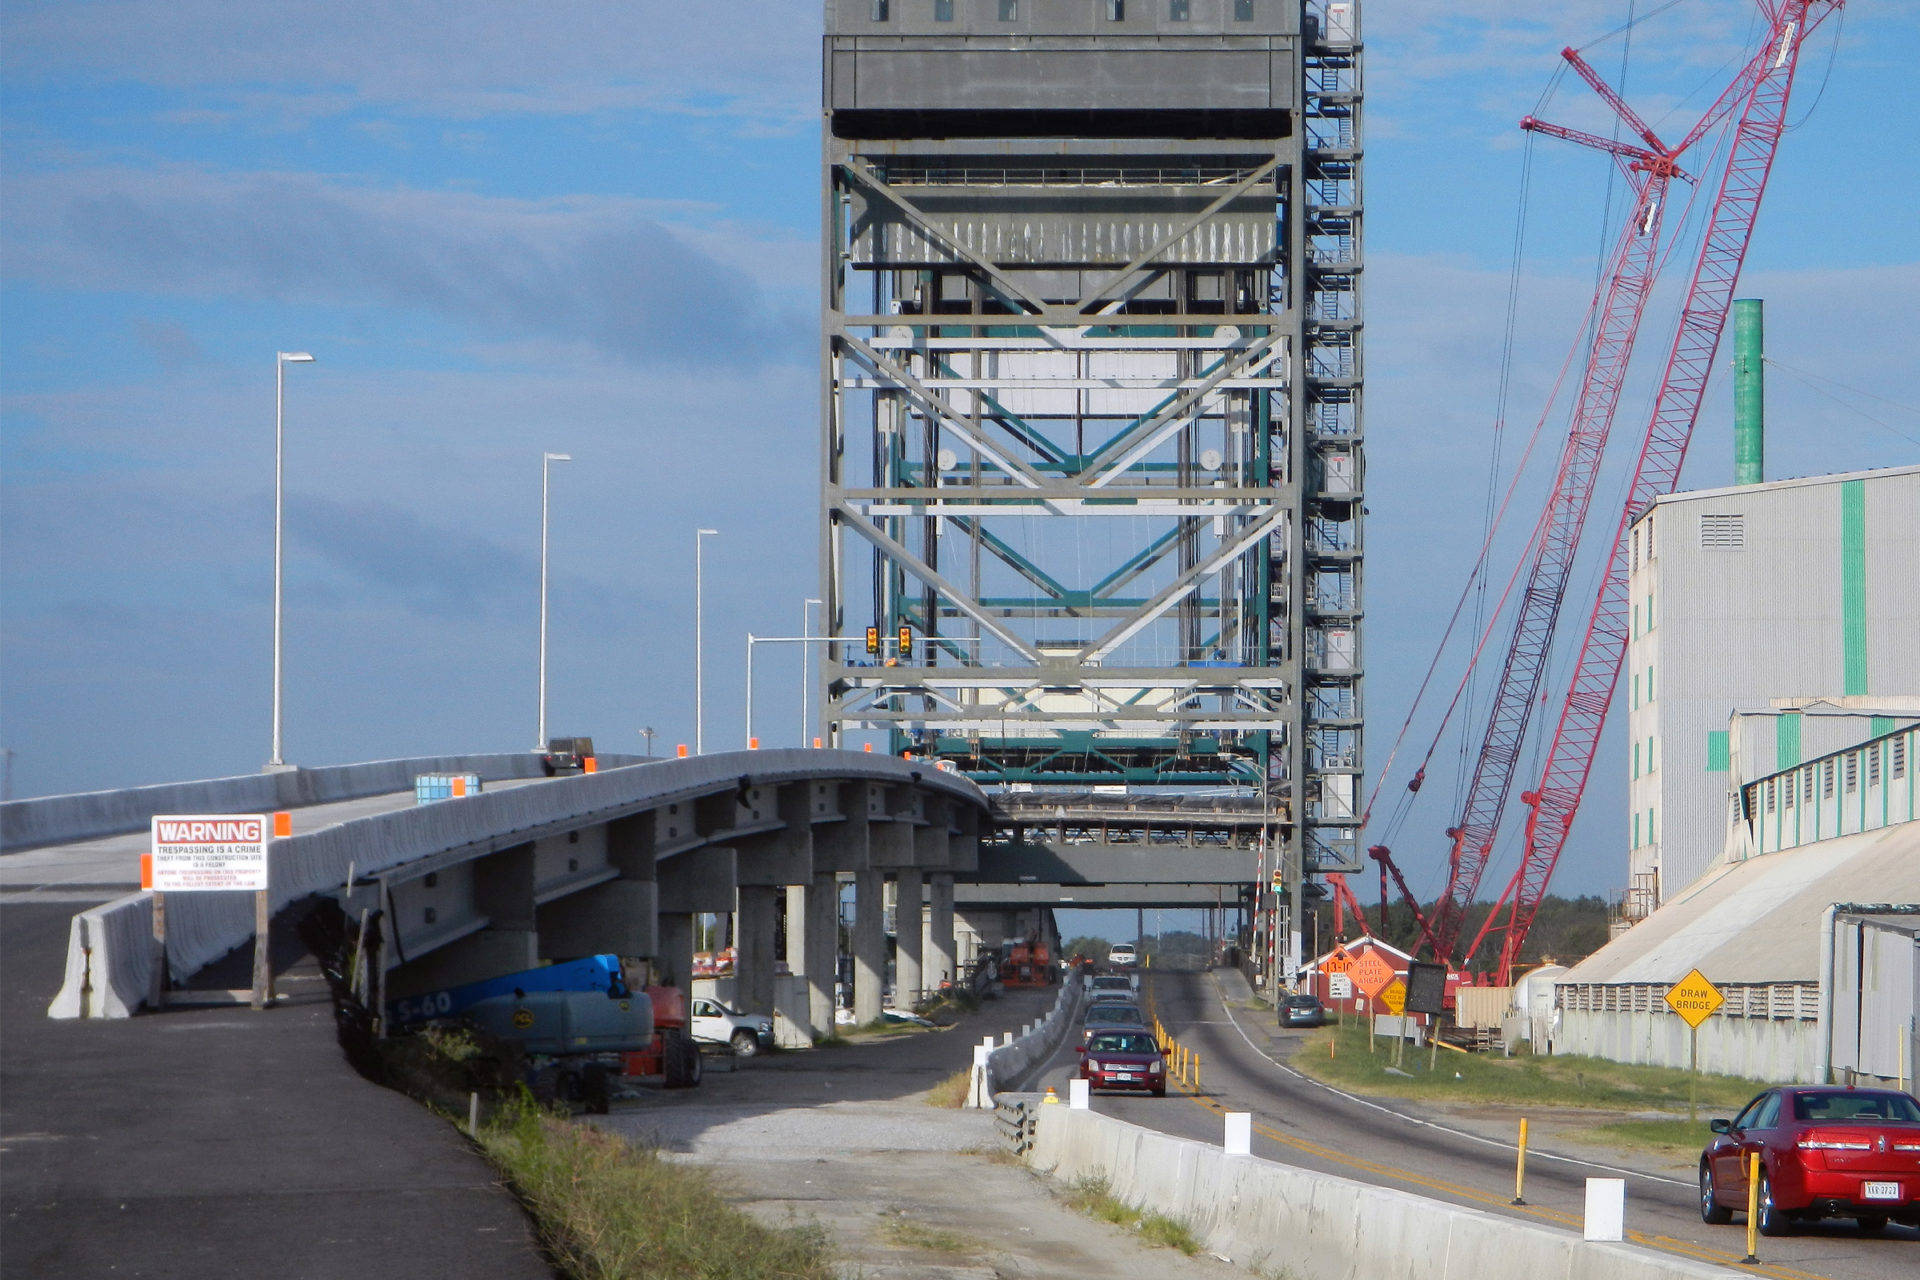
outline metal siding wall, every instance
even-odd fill
[[[1865,483],[1867,540],[1865,587],[1868,693],[1874,695],[1920,694],[1920,582],[1920,472],[1901,475],[1868,478]]]
[[[1660,768],[1655,783],[1664,900],[1670,899],[1709,868],[1724,846],[1727,808],[1726,777],[1696,767],[1709,731],[1724,727],[1735,708],[1763,705],[1771,698],[1837,696],[1845,676],[1841,628],[1841,483],[1837,482],[1747,488],[1665,499],[1655,509],[1658,544],[1658,673],[1652,719]],[[1920,692],[1920,596],[1910,585],[1920,579],[1920,471],[1867,479],[1869,657],[1877,693]],[[1743,514],[1744,550],[1702,550],[1698,518],[1703,514]],[[1773,743],[1757,744],[1749,736],[1745,775],[1750,781],[1774,771]],[[1812,740],[1802,748],[1810,756],[1826,743]]]

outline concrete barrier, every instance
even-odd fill
[[[1050,1012],[1027,1033],[992,1051],[987,1057],[983,1106],[992,1106],[991,1095],[1009,1089],[1056,1050],[1064,1033],[1071,1029],[1080,998],[1079,984],[1070,981],[1062,984],[1059,996]]]
[[[1585,1241],[1577,1234],[1248,1156],[1228,1155],[1219,1147],[1169,1136],[1091,1112],[1061,1106],[1040,1108],[1030,1165],[1063,1181],[1103,1177],[1116,1198],[1184,1221],[1208,1250],[1244,1266],[1277,1269],[1300,1280],[1367,1280],[1382,1276],[1419,1276],[1430,1280],[1495,1280],[1500,1277],[1565,1280],[1706,1280],[1740,1272],[1631,1245]]]
[[[484,782],[542,776],[541,758],[533,751],[406,758],[130,788],[24,799],[0,804],[0,847],[10,851],[143,830],[154,814],[266,812],[412,790],[416,774],[477,773]],[[643,762],[640,756],[600,756],[600,766],[610,769]]]
[[[756,786],[824,777],[914,783],[984,807],[984,795],[964,778],[876,754],[793,749],[673,759],[560,779],[549,785],[516,788],[378,814],[272,842],[268,899],[275,912],[296,900],[343,886],[350,866],[361,880],[373,880],[386,870],[432,854],[483,856],[547,834],[585,826],[672,802],[733,789],[749,778]],[[151,970],[151,894],[142,891],[79,914],[72,925],[65,984],[48,1009],[55,1018],[129,1016],[144,999]],[[252,938],[254,912],[251,892],[172,894],[167,899],[167,959],[172,977],[179,982]]]

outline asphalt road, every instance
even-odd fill
[[[1151,974],[1147,988],[1163,1024],[1202,1058],[1202,1087],[1198,1092],[1170,1092],[1166,1099],[1102,1094],[1093,1101],[1097,1111],[1178,1136],[1219,1143],[1224,1111],[1250,1112],[1254,1118],[1253,1153],[1263,1158],[1575,1231],[1581,1229],[1586,1177],[1626,1177],[1629,1237],[1641,1244],[1695,1259],[1736,1265],[1745,1254],[1744,1216],[1726,1228],[1702,1224],[1692,1181],[1620,1166],[1596,1165],[1530,1149],[1525,1186],[1527,1206],[1513,1206],[1514,1147],[1472,1132],[1407,1103],[1356,1098],[1313,1082],[1284,1065],[1305,1032],[1277,1032],[1265,1016],[1227,1007],[1214,974]],[[1920,1273],[1920,1230],[1892,1225],[1881,1238],[1861,1237],[1849,1221],[1801,1227],[1794,1235],[1760,1241],[1758,1266],[1739,1266],[1739,1273],[1790,1280],[1890,1280]],[[1064,1097],[1075,1063],[1070,1045],[1046,1064],[1034,1087],[1055,1086]]]
[[[0,1103],[0,1280],[85,1280],[108,1275],[174,1280],[269,1276],[298,1280],[551,1279],[524,1211],[457,1131],[416,1102],[358,1077],[337,1046],[331,1007],[322,979],[289,931],[276,921],[274,948],[283,1002],[258,1015],[242,1007],[173,1009],[132,1019],[54,1021],[45,1012],[61,981],[72,913],[136,889],[143,834],[0,855]],[[413,803],[410,793],[299,810],[297,830]]]

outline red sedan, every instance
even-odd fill
[[[1824,1087],[1780,1087],[1759,1094],[1733,1120],[1715,1119],[1710,1126],[1716,1136],[1702,1153],[1699,1169],[1701,1215],[1708,1224],[1725,1224],[1748,1205],[1748,1170],[1751,1154],[1760,1154],[1758,1230],[1768,1236],[1782,1235],[1793,1221],[1850,1216],[1866,1232],[1881,1231],[1890,1220],[1920,1227],[1920,1104],[1910,1094],[1884,1089]]]
[[[1164,1059],[1150,1031],[1142,1027],[1094,1031],[1088,1038],[1078,1074],[1089,1082],[1090,1090],[1122,1090],[1151,1092],[1155,1097],[1166,1094],[1166,1069]]]

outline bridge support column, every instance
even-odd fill
[[[654,959],[657,975],[662,984],[678,987],[689,995],[695,945],[695,918],[693,914],[682,912],[661,912],[657,918],[657,947]]]
[[[771,1015],[775,1002],[776,895],[780,892],[775,887],[742,885],[738,890],[735,949],[736,999],[743,1012]]]
[[[879,1018],[882,1012],[886,956],[884,921],[885,889],[885,872],[863,870],[854,872],[855,906],[852,947],[854,962],[854,1014],[857,1025],[863,1026]]]
[[[951,873],[935,872],[929,878],[929,899],[927,917],[927,948],[925,959],[927,985],[935,990],[945,981],[959,982],[955,959],[954,913],[954,879]]]
[[[923,996],[923,875],[919,869],[902,869],[896,873],[896,1004],[903,1009],[911,1009]]]
[[[807,978],[810,1016],[816,1038],[832,1035],[836,1028],[835,992],[838,975],[840,885],[836,875],[830,872],[814,876],[810,885],[804,887],[804,950],[801,970]]]

